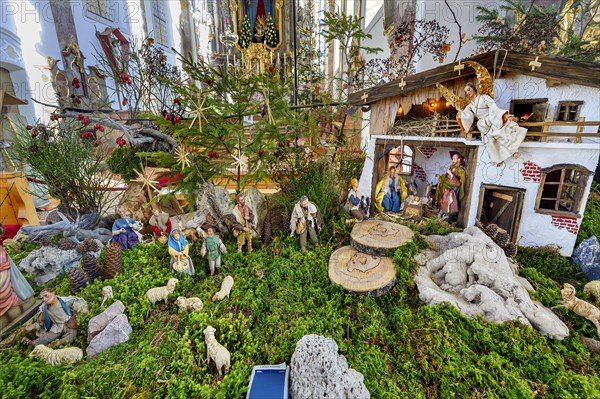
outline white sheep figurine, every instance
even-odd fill
[[[181,296],[177,298],[175,303],[179,308],[181,313],[189,310],[196,311],[201,311],[203,308],[203,302],[199,298],[195,297],[187,298]]]
[[[208,362],[211,358],[215,362],[218,372],[220,376],[224,373],[228,373],[230,368],[230,353],[224,346],[217,342],[214,336],[216,329],[209,325],[203,331],[205,337],[205,341],[209,357]],[[224,366],[224,372],[221,371]]]
[[[594,298],[595,302],[600,303],[600,280],[595,280],[589,282],[585,285],[583,290],[584,294],[593,298]]]
[[[157,287],[149,289],[146,293],[146,295],[152,304],[153,305],[159,301],[164,300],[165,304],[167,303],[168,295],[173,293],[176,285],[179,280],[175,278],[168,279],[168,281],[166,286]]]
[[[77,347],[68,347],[57,349],[53,349],[43,345],[36,345],[35,347],[29,356],[31,357],[43,359],[46,363],[54,366],[62,364],[60,363],[71,364],[83,359],[83,351]]]
[[[233,278],[230,276],[226,276],[222,282],[220,291],[219,291],[213,295],[212,301],[219,301],[225,298],[225,297],[229,297],[231,290],[233,286],[234,282]]]

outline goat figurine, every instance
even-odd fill
[[[211,359],[215,362],[218,372],[220,376],[224,373],[228,373],[230,368],[230,353],[224,346],[217,342],[214,336],[216,329],[209,325],[203,331],[205,337],[205,341],[209,358],[208,360]],[[223,367],[224,369],[223,373],[222,371]]]
[[[231,289],[232,289],[234,282],[233,278],[230,276],[226,276],[222,282],[220,291],[219,291],[213,295],[212,301],[219,301],[225,298],[225,297],[229,297]]]
[[[598,335],[600,336],[600,309],[591,304],[580,299],[575,296],[576,290],[572,285],[565,283],[561,291],[563,299],[563,305],[577,314],[588,319],[596,326]]]
[[[173,293],[176,285],[179,280],[175,278],[170,278],[166,286],[157,287],[149,289],[146,293],[146,295],[152,304],[153,305],[159,301],[164,300],[165,304],[167,303],[168,295]]]

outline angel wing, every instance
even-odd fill
[[[494,94],[493,81],[489,72],[484,66],[476,62],[472,61],[465,61],[464,64],[473,68],[476,72],[477,84],[478,93],[484,95],[488,95],[492,98],[494,98]]]
[[[459,110],[462,110],[468,105],[469,101],[467,97],[462,97],[454,93],[444,86],[438,82],[436,83],[436,87],[442,94],[447,101],[454,107]]]
[[[484,94],[488,95],[492,98],[494,98],[493,87],[493,81],[489,72],[483,65],[473,61],[465,61],[464,64],[474,69],[476,73],[477,83],[477,90],[479,94]],[[436,88],[441,92],[445,99],[453,105],[456,109],[461,110],[465,108],[468,105],[469,101],[466,97],[462,97],[454,93],[441,84],[436,82]]]

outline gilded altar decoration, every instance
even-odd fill
[[[283,10],[283,0],[257,0],[248,3],[244,0],[231,0],[230,5],[233,21],[234,32],[240,38],[235,44],[236,49],[241,52],[244,70],[263,73],[273,62],[275,52],[281,48],[282,40]]]

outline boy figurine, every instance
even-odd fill
[[[290,222],[291,232],[290,236],[294,236],[294,233],[298,233],[302,252],[306,252],[307,234],[315,246],[318,246],[318,232],[321,228],[323,224],[321,215],[315,204],[309,201],[307,196],[303,195],[293,208]]]
[[[23,344],[34,346],[42,344],[46,345],[54,341],[58,340],[58,345],[60,346],[66,343],[72,343],[77,333],[77,324],[75,318],[76,313],[80,312],[88,313],[87,304],[83,299],[75,296],[61,297],[57,296],[54,289],[46,288],[39,293],[43,303],[40,307],[37,315],[39,322],[43,324],[43,332],[34,340],[23,338]]]
[[[216,226],[209,224],[205,224],[200,227],[208,233],[202,245],[200,253],[202,257],[206,256],[211,276],[215,275],[215,269],[219,269],[221,266],[221,254],[227,253],[227,249],[218,235],[215,234]]]
[[[237,198],[237,203],[233,210],[233,216],[232,227],[234,236],[237,238],[237,248],[238,252],[242,252],[243,246],[247,243],[248,252],[252,252],[252,244],[254,216],[250,207],[246,205],[245,197],[240,194]]]

